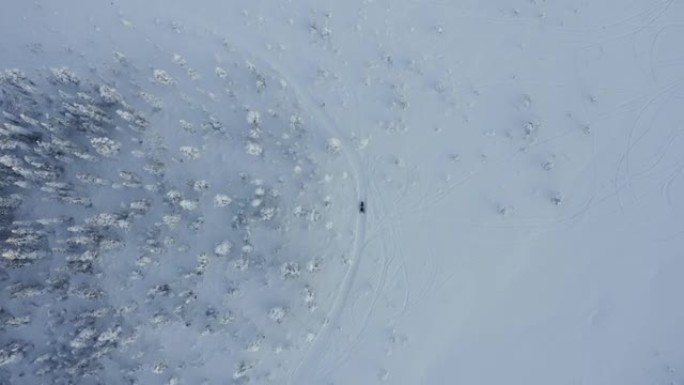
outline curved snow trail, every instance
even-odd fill
[[[348,270],[334,299],[330,310],[326,317],[326,320],[317,333],[308,352],[292,373],[287,384],[302,384],[301,378],[311,378],[306,375],[307,365],[312,357],[321,356],[321,349],[327,349],[326,341],[329,337],[330,327],[336,324],[349,299],[351,288],[355,282],[365,244],[366,232],[366,214],[359,213],[356,225],[354,241],[352,248],[352,255]],[[361,163],[357,153],[350,149],[349,140],[343,139],[346,144],[342,150],[352,169],[357,185],[357,201],[365,201],[367,192],[367,176],[362,173]],[[307,110],[316,115],[317,119],[325,123],[326,129],[335,134],[341,134],[341,132],[330,116],[318,107],[312,105],[311,98],[306,95],[302,96],[302,91],[295,84],[291,83],[292,90],[301,102],[308,106]],[[349,210],[357,210],[357,207],[350,207]],[[277,72],[282,74],[281,70]]]
[[[301,378],[307,378],[306,372],[308,368],[308,362],[314,357],[321,356],[321,350],[328,349],[326,342],[330,335],[330,327],[336,324],[348,301],[353,284],[356,278],[365,243],[366,233],[366,215],[359,213],[357,221],[350,265],[342,283],[334,299],[330,310],[326,317],[326,320],[317,333],[308,352],[292,373],[287,382],[289,384],[303,384]],[[350,165],[357,184],[357,201],[365,201],[367,192],[367,176],[362,172],[360,160],[357,153],[350,148],[350,144],[343,134],[341,135],[346,145],[341,148]],[[308,111],[316,115],[316,118],[325,123],[325,128],[332,133],[340,135],[342,132],[330,116],[312,103],[312,99],[307,95],[303,95],[303,91],[298,88],[294,83],[290,83],[291,89],[302,103],[306,105]],[[349,210],[357,210],[357,207],[350,207]],[[275,69],[279,74],[283,72]]]
[[[366,215],[359,213],[356,223],[354,240],[351,252],[350,264],[323,324],[317,332],[308,351],[300,362],[291,372],[287,384],[303,384],[302,379],[311,378],[307,373],[311,369],[309,364],[312,358],[322,356],[324,351],[328,349],[327,341],[330,337],[331,327],[336,324],[348,302],[351,290],[357,275],[361,258],[366,244]],[[331,116],[320,107],[314,104],[313,99],[304,89],[291,80],[281,68],[275,66],[268,60],[264,59],[265,55],[261,52],[255,52],[253,48],[245,47],[241,44],[226,39],[228,47],[234,47],[255,63],[268,69],[286,81],[290,90],[303,109],[313,115],[316,120],[322,122],[322,128],[335,137],[339,137],[344,144],[340,150],[348,161],[352,173],[351,177],[356,181],[356,197],[358,202],[366,200],[368,182],[368,178],[361,166],[361,160],[353,145]],[[350,210],[358,211],[358,207],[349,207]]]

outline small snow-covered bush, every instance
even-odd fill
[[[218,208],[220,208],[227,207],[232,201],[232,200],[228,195],[224,194],[216,194],[214,197],[214,206]]]
[[[301,273],[301,271],[298,263],[294,262],[287,262],[282,265],[281,269],[281,273],[284,279],[295,279],[299,277]]]
[[[220,243],[214,248],[215,255],[216,254],[220,256],[225,256],[229,255],[232,250],[233,246],[233,244],[229,241],[224,241]]]
[[[256,111],[251,110],[247,112],[246,119],[247,123],[248,123],[253,126],[258,126],[261,122],[261,118],[260,113]]]
[[[279,306],[278,306],[271,308],[269,311],[269,318],[274,322],[279,324],[283,322],[284,321],[287,314],[287,310],[283,307]]]
[[[336,154],[340,152],[342,145],[341,141],[337,138],[330,138],[327,143],[327,147],[328,151],[332,154]]]

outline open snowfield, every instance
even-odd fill
[[[0,293],[0,385],[69,384],[201,385],[228,384],[336,385],[357,384],[546,384],[599,385],[684,384],[684,49],[684,3],[672,0],[438,0],[288,1],[73,0],[0,1]]]

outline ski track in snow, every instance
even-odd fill
[[[302,361],[294,369],[290,378],[286,383],[291,384],[302,383],[303,379],[312,378],[311,374],[306,372],[305,366],[310,364],[310,361],[320,356],[327,346],[331,325],[336,325],[341,311],[348,304],[351,287],[354,282],[360,260],[363,256],[363,251],[366,240],[366,215],[359,213],[355,231],[354,243],[348,270],[332,303],[331,308],[322,327],[316,334],[311,346]],[[358,155],[353,151],[353,146],[349,141],[345,141],[342,151],[350,164],[354,173],[353,177],[356,181],[357,195],[357,201],[368,201],[367,190],[367,175],[361,170]],[[308,111],[313,112],[319,120],[325,122],[324,129],[335,137],[344,137],[343,131],[339,129],[329,116],[319,107],[313,105],[310,96],[303,94],[301,87],[289,80],[288,83],[300,100],[303,101]],[[282,76],[283,71],[276,67],[271,63],[265,63]],[[259,62],[264,63],[260,56]],[[289,78],[283,75],[284,80]]]

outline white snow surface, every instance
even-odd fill
[[[527,0],[197,1],[4,0],[0,16],[0,286],[0,384],[523,384],[684,384],[684,221],[684,70],[684,4],[673,0]]]

